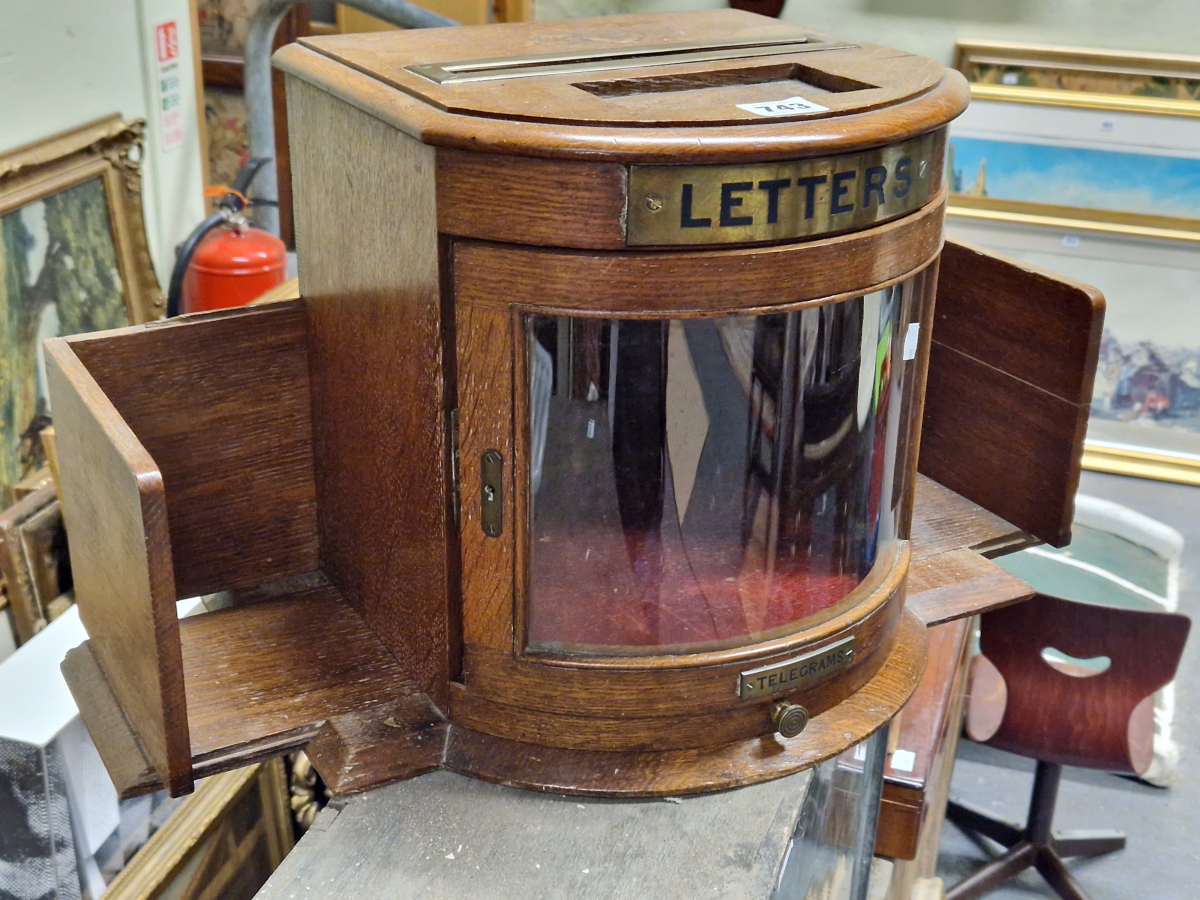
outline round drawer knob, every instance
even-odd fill
[[[771,711],[772,720],[779,734],[785,738],[792,738],[800,734],[808,724],[809,715],[806,709],[799,705],[780,700],[773,705]]]

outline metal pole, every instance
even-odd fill
[[[274,204],[253,207],[255,225],[274,234],[279,235],[278,187],[275,157],[275,140],[270,57],[275,34],[281,20],[290,8],[305,0],[263,0],[252,20],[248,35],[244,63],[244,88],[247,105],[250,156],[264,156],[272,159],[259,173],[253,186],[252,194],[254,198],[274,201]],[[404,28],[454,27],[458,22],[402,0],[342,0],[348,5]]]

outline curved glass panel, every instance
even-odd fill
[[[896,541],[897,463],[909,290],[897,286],[867,295],[787,313],[680,320],[528,316],[531,506],[527,628],[530,649],[584,653],[689,652],[737,645],[788,633],[801,621],[832,610],[858,585]]]

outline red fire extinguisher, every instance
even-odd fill
[[[180,246],[168,291],[167,316],[246,305],[286,279],[286,246],[279,238],[265,231],[251,227],[243,212],[248,202],[244,194],[257,171],[268,159],[254,158],[240,171],[231,188],[216,190],[221,197],[216,212],[205,219]]]

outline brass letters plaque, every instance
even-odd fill
[[[829,673],[844,667],[852,661],[854,649],[854,637],[850,636],[790,660],[740,673],[738,697],[742,700],[754,699],[796,689]]]
[[[924,205],[939,185],[931,185],[935,136],[928,134],[899,144],[840,156],[745,165],[697,166],[631,166],[627,213],[627,246],[699,245],[764,242],[809,237],[864,228],[908,213]]]

